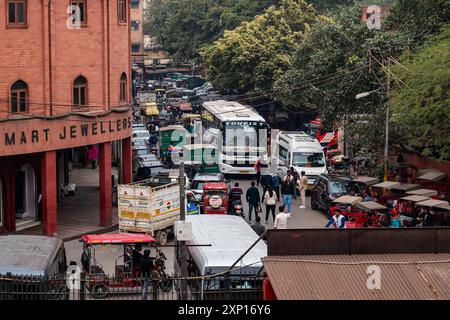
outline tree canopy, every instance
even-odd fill
[[[166,0],[150,0],[147,10],[144,15],[144,34],[155,37],[157,42],[162,48],[166,50],[178,61],[198,61],[200,57],[199,51],[202,46],[212,42],[223,35],[224,30],[233,29],[239,25],[242,21],[250,20],[256,15],[262,12],[266,8],[279,2],[278,0]]]
[[[389,104],[392,109],[396,129],[400,131],[405,144],[416,149],[424,155],[439,159],[450,160],[450,78],[450,24],[446,24],[439,35],[429,38],[425,46],[415,54],[405,53],[400,60],[403,66],[395,66],[391,68],[406,85],[399,84],[392,92]]]
[[[327,20],[326,18],[317,14],[313,7],[302,0],[283,0],[280,6],[272,6],[249,22],[244,22],[238,27],[231,31],[225,31],[224,36],[205,48],[202,52],[208,77],[217,89],[223,92],[245,92],[271,89],[273,81],[290,67],[290,56],[297,46],[306,30],[313,24],[320,20]]]

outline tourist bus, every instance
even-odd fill
[[[270,128],[263,117],[253,108],[233,101],[216,100],[204,102],[202,108],[203,143],[216,145],[219,151],[219,155],[218,159],[220,172],[224,174],[255,174],[254,165],[258,158],[262,160],[263,165],[265,165],[270,154]]]

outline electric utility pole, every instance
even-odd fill
[[[180,250],[180,258],[181,278],[182,276],[181,285],[181,300],[187,300],[187,269],[186,246],[186,241],[180,241],[178,246]],[[185,175],[183,155],[180,154],[181,158],[179,171],[180,193],[180,221],[186,221],[186,215],[185,208],[186,210],[185,201]]]

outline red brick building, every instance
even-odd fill
[[[57,231],[57,200],[60,183],[67,172],[67,156],[80,155],[80,149],[90,145],[98,146],[100,201],[100,224],[106,226],[112,222],[111,179],[111,149],[120,150],[122,183],[131,181],[131,124],[130,19],[129,0],[1,0],[0,5],[0,101],[0,233],[14,231],[18,220],[26,218],[40,218],[44,234],[51,235]]]

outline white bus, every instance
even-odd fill
[[[259,299],[262,292],[262,258],[267,256],[267,244],[261,239],[237,264],[236,262],[257,240],[258,236],[242,217],[230,215],[188,215],[186,220],[192,223],[192,240],[187,242],[188,256],[188,271],[190,277],[197,277],[208,276],[199,281],[190,282],[189,290],[193,297],[203,300],[222,298],[224,293],[232,291],[234,299]],[[224,274],[235,262],[236,264],[231,270],[228,279]],[[179,274],[179,261],[178,259],[174,270]]]
[[[255,174],[254,165],[257,159],[262,159],[263,164],[267,163],[270,152],[270,128],[263,117],[255,110],[251,107],[232,101],[217,100],[203,103],[202,118],[203,129],[206,134],[203,135],[203,143],[209,143],[217,146],[219,151],[219,155],[218,159],[220,172],[224,174]]]
[[[322,147],[318,140],[305,133],[300,131],[296,132],[291,132],[281,131],[278,135],[276,141],[276,146],[280,169],[282,170],[282,174],[285,175],[290,168],[293,167],[300,174],[303,170],[308,178],[308,186],[311,187],[316,179],[320,174],[327,174],[327,169],[325,155]]]

